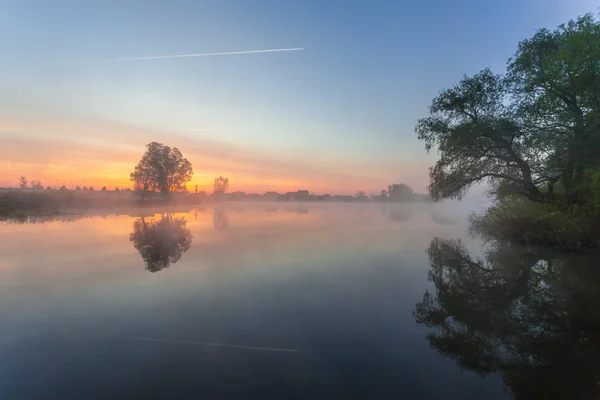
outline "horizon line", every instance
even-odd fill
[[[144,57],[131,57],[111,59],[111,60],[116,61],[131,61],[142,60],[165,59],[180,58],[203,57],[211,56],[234,55],[248,54],[263,53],[278,52],[293,51],[301,51],[305,49],[302,47],[298,47],[296,48],[265,49],[261,50],[253,50],[230,52],[208,53],[195,53],[191,54],[171,55],[148,56]]]

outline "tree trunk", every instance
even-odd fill
[[[534,183],[532,177],[531,169],[525,161],[518,159],[517,163],[521,171],[524,187],[526,191],[528,199],[535,202],[545,202],[538,187]]]
[[[517,165],[521,173],[522,188],[524,191],[527,198],[532,201],[537,202],[543,202],[544,200],[539,190],[533,181],[532,176],[531,168],[528,163],[521,158],[515,151],[512,146],[512,143],[504,139],[499,141],[498,141],[506,150],[509,155],[514,161]]]

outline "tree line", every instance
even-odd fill
[[[24,175],[19,178],[19,189],[24,190],[30,189],[35,191],[39,191],[44,190],[49,191],[56,190],[65,191],[69,190],[64,182],[59,188],[58,183],[53,187],[49,185],[44,188],[44,186],[40,180],[32,180],[30,183]],[[78,185],[73,190],[80,191],[96,191],[96,189],[93,185],[89,186],[82,186]],[[100,190],[102,192],[107,192],[108,190],[106,186],[102,186]],[[114,191],[119,192],[120,190],[117,186]]]
[[[179,149],[167,146],[157,142],[151,142],[146,147],[146,151],[130,176],[135,191],[143,202],[150,193],[160,193],[164,198],[168,199],[174,191],[183,191],[193,175],[193,169],[191,164],[182,154]],[[391,184],[387,190],[382,190],[379,199],[394,201],[412,201],[416,198],[420,199],[407,184]],[[222,200],[229,189],[229,181],[227,177],[219,176],[213,180],[213,197]],[[358,191],[354,197],[359,200],[365,200],[369,197],[362,191]],[[196,185],[194,193],[198,194],[198,186]]]

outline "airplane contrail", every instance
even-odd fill
[[[298,353],[301,351],[296,349],[264,347],[243,345],[220,343],[213,342],[193,341],[178,340],[157,338],[148,337],[128,336],[93,335],[96,337],[128,339],[142,341],[160,342],[171,343],[186,344],[206,346],[221,347],[237,348],[241,349],[258,350],[266,351],[287,352],[294,352]]]
[[[132,61],[143,60],[166,59],[179,58],[202,57],[212,56],[233,55],[247,54],[264,53],[276,52],[295,51],[300,51],[305,49],[303,48],[283,48],[279,49],[252,50],[246,51],[228,52],[214,53],[205,53],[193,54],[173,55],[152,56],[144,57],[138,57],[122,58],[112,59],[115,61]]]

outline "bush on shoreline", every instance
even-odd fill
[[[58,211],[58,203],[56,198],[49,196],[43,192],[31,192],[23,193],[15,191],[7,191],[0,193],[0,215],[13,216],[25,215],[31,213],[35,213],[37,214]]]
[[[525,199],[516,197],[509,197],[501,200],[481,214],[472,214],[469,218],[471,234],[477,234],[488,240],[505,240],[521,244],[545,246],[570,251],[587,251],[600,248],[600,210],[592,204],[581,206],[572,205],[568,207],[563,206],[558,203],[543,204],[531,202]]]

